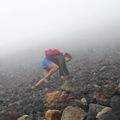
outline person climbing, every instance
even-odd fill
[[[42,62],[43,74],[44,78],[40,79],[32,88],[32,89],[36,88],[36,87],[41,85],[45,83],[48,83],[52,75],[58,70],[59,70],[59,72],[61,80],[66,80],[72,77],[69,73],[69,72],[67,68],[66,63],[67,62],[71,61],[72,57],[70,54],[66,53],[64,54],[57,49],[48,49],[50,50],[46,50],[45,53],[45,57],[43,61]]]

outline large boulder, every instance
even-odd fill
[[[63,85],[62,84],[61,89],[66,91],[73,92],[79,89],[80,88],[80,84],[76,83],[78,82],[69,81],[65,81]]]
[[[115,111],[117,112],[120,111],[120,96],[116,96],[118,95],[114,96],[111,98],[111,100],[110,104],[114,112]]]
[[[59,118],[59,110],[48,110],[45,114],[45,120],[58,120]]]
[[[97,119],[100,118],[101,115],[105,113],[113,111],[112,110],[112,108],[108,107],[103,108],[100,112],[98,112],[96,117]]]
[[[54,103],[59,101],[60,95],[61,93],[58,91],[50,91],[52,92],[47,92],[45,96],[45,100],[47,104],[49,104]]]
[[[111,112],[106,113],[102,114],[98,120],[119,120],[117,116]]]
[[[84,120],[86,116],[87,115],[85,111],[78,107],[75,107],[69,106],[65,108],[63,112],[61,120]]]
[[[116,95],[117,96],[113,96],[111,99],[111,103],[110,103],[113,110],[113,112],[120,120],[120,96]]]
[[[24,115],[19,118],[16,120],[31,120],[29,116],[28,115]]]
[[[99,112],[104,108],[106,107],[104,106],[103,106],[96,104],[90,104],[89,106],[88,117],[87,115],[87,120],[96,120],[96,116],[98,112]]]

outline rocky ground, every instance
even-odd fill
[[[73,75],[73,79],[66,81],[61,81],[58,76],[58,74],[54,75],[49,83],[33,90],[30,89],[32,85],[36,82],[36,80],[30,81],[26,81],[18,86],[11,88],[6,89],[1,84],[0,89],[0,120],[16,120],[20,117],[24,115],[28,115],[33,120],[90,120],[120,120],[120,53],[109,53],[111,54],[106,54],[99,58],[99,57],[94,58],[93,56],[86,56],[79,58],[81,59],[76,58],[68,65],[72,75]]]

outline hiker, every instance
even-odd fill
[[[36,88],[38,86],[43,84],[44,83],[48,83],[50,79],[51,76],[58,70],[59,70],[60,77],[62,80],[66,80],[70,78],[71,77],[68,70],[66,66],[66,62],[69,62],[72,58],[72,56],[70,54],[66,53],[65,54],[61,53],[58,49],[50,49],[46,51],[45,52],[45,56],[46,56],[42,62],[42,65],[44,78],[38,81],[32,88]]]

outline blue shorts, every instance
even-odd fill
[[[43,69],[47,69],[49,64],[54,63],[46,58],[44,58],[44,60],[42,62],[42,67]]]

